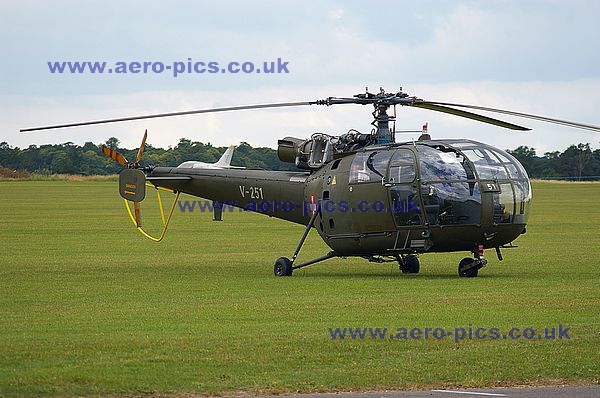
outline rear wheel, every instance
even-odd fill
[[[291,276],[293,271],[292,264],[292,263],[288,258],[282,257],[276,260],[274,267],[274,275],[277,276]]]
[[[400,262],[400,269],[402,273],[406,273],[415,274],[419,273],[420,269],[420,265],[418,257],[414,255],[408,255],[403,258]]]
[[[478,275],[478,268],[474,267],[473,265],[475,261],[475,259],[471,258],[465,258],[460,261],[458,268],[458,273],[460,277],[465,277],[470,278],[479,276]]]

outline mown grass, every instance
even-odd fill
[[[15,173],[5,173],[0,172],[0,182],[9,181],[118,181],[118,175],[95,175],[59,174],[30,173],[25,171],[19,172],[15,171]]]
[[[271,393],[396,388],[600,382],[600,184],[535,183],[533,214],[526,234],[516,242],[521,248],[505,251],[505,262],[499,263],[489,252],[491,263],[476,279],[457,278],[456,265],[464,253],[421,256],[422,273],[414,276],[401,275],[395,266],[370,264],[358,259],[335,259],[295,273],[290,279],[271,276],[274,258],[293,253],[303,227],[258,215],[225,213],[223,223],[213,223],[209,213],[176,213],[166,240],[158,245],[139,236],[126,216],[114,181],[17,181],[0,183],[0,396],[58,395],[63,396],[156,393]],[[571,328],[571,341],[537,340],[465,340],[456,344],[451,340],[331,340],[329,327],[469,327],[553,327],[559,323]],[[300,255],[306,259],[323,254],[327,249],[314,232]],[[144,220],[149,222],[151,215],[145,210]]]

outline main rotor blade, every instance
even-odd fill
[[[146,129],[140,146],[141,147],[139,147],[135,162],[138,165],[142,157],[143,152],[145,147],[145,143],[147,138],[147,131]]]
[[[528,128],[503,121],[485,116],[461,110],[439,105],[437,105],[441,103],[434,103],[426,101],[422,102],[415,102],[412,106],[450,114],[471,119],[490,124],[513,130],[526,131],[532,130]]]
[[[109,148],[105,145],[102,145],[101,149],[104,154],[108,157],[119,163],[121,165],[127,167],[128,163],[128,162],[124,155],[117,151]]]
[[[138,120],[169,117],[186,115],[232,111],[256,109],[277,108],[283,107],[304,106],[318,103],[315,101],[304,101],[302,102],[294,102],[274,103],[238,106],[214,108],[175,112],[154,114],[142,115],[127,117],[80,122],[56,125],[28,128],[20,129],[20,132],[27,132],[62,128],[102,124]]]
[[[492,112],[531,119],[551,123],[588,130],[598,132],[600,132],[600,126],[586,124],[564,120],[542,116],[495,108],[481,106],[462,104],[439,102],[425,101],[425,103],[466,108]]]

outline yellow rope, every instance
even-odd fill
[[[129,215],[129,216],[137,230],[144,236],[149,239],[155,242],[159,242],[163,239],[166,234],[167,229],[175,208],[175,206],[179,197],[180,193],[172,190],[160,187],[155,187],[157,192],[158,203],[160,211],[163,227],[161,234],[158,238],[152,236],[145,231],[144,231],[142,227],[138,227],[134,216],[129,205],[129,200],[124,199],[125,206]],[[172,204],[168,215],[165,220],[165,216],[161,198],[160,194],[160,190],[167,191],[167,192],[176,193],[176,196]],[[147,183],[145,185],[153,187],[155,186]]]
[[[162,219],[163,227],[167,226],[166,225],[164,213],[163,206],[161,198],[160,191],[157,186],[156,190],[157,194],[158,207],[159,206],[161,218]]]

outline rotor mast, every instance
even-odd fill
[[[373,113],[374,119],[372,123],[376,128],[374,136],[374,140],[376,144],[384,144],[395,143],[395,123],[394,123],[392,128],[390,128],[390,122],[395,122],[395,117],[387,114],[387,111],[390,105],[383,103],[374,104],[375,109]]]

